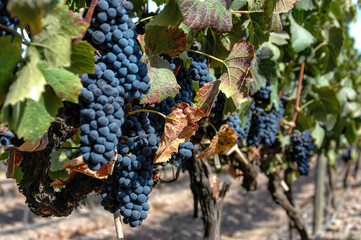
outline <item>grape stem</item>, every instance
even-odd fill
[[[6,26],[2,24],[0,24],[0,28],[1,28],[9,32],[14,33],[14,34],[22,39],[23,39],[23,38],[17,31]]]
[[[205,120],[202,120],[203,123],[207,123],[212,127],[216,134],[218,133],[218,131],[214,125],[209,121]]]
[[[295,125],[295,124],[297,117],[298,113],[300,110],[299,106],[300,102],[300,98],[302,85],[304,71],[305,63],[303,62],[302,61],[300,69],[299,78],[298,84],[297,91],[296,103],[294,109],[295,110],[294,113],[292,121],[293,124]],[[293,126],[294,125],[291,125],[287,133],[287,135],[290,135],[293,129]]]
[[[156,16],[149,16],[151,17],[147,17],[137,21],[137,22],[134,23],[137,24],[141,22],[149,20],[155,17]]]
[[[202,55],[206,56],[207,57],[212,59],[221,63],[226,67],[227,71],[228,77],[231,78],[231,75],[229,67],[226,64],[224,60],[223,62],[223,60],[208,54],[195,50],[191,49],[187,49],[187,51],[196,53]],[[242,69],[241,70],[244,72]]]
[[[161,116],[166,119],[167,117],[167,116],[161,113],[154,110],[146,109],[138,109],[140,110],[135,110],[128,113],[128,114],[133,115],[139,112],[149,112],[157,114]]]
[[[191,49],[187,49],[187,51],[196,53],[202,55],[203,55],[212,59],[221,63],[225,65],[225,62],[221,59],[217,58],[213,56],[199,51]]]
[[[98,0],[92,0],[91,2],[87,13],[85,19],[84,19],[86,23],[90,24],[95,8],[98,2]],[[74,40],[74,42],[75,44],[80,42],[83,38],[86,32],[85,30],[82,34],[81,32],[82,36]]]

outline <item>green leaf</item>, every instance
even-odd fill
[[[182,29],[180,29],[177,27],[168,27],[153,25],[147,25],[146,28],[144,37],[145,45],[145,50],[148,56],[160,54],[164,54],[168,55],[172,57],[176,57],[186,50],[187,44],[187,36]]]
[[[54,35],[49,35],[45,41],[42,43],[46,45],[47,46],[43,48],[45,58],[50,67],[69,67],[71,63],[71,40],[64,34],[52,34]]]
[[[334,149],[332,148],[330,148],[327,152],[328,163],[333,169],[337,170],[337,155]]]
[[[345,136],[349,144],[351,145],[356,141],[357,137],[357,130],[356,128],[355,121],[350,121],[347,125],[346,127]]]
[[[324,128],[321,127],[319,123],[316,123],[316,125],[313,131],[312,132],[312,138],[315,139],[314,145],[315,145],[317,149],[320,149],[323,143],[325,136],[325,132]]]
[[[62,170],[56,171],[49,171],[48,173],[49,177],[53,180],[61,178],[62,179],[67,179],[69,174],[68,174],[67,170],[63,169]]]
[[[0,161],[2,161],[6,160],[9,156],[9,151],[5,151],[1,154],[0,155]]]
[[[291,183],[297,180],[300,176],[299,172],[297,171],[292,171],[292,172],[287,174],[287,182],[290,183]]]
[[[65,152],[65,150],[61,149],[57,150],[59,151],[55,151],[50,154],[51,162],[50,171],[56,171],[63,170],[62,165],[69,160]]]
[[[19,138],[24,137],[24,139],[29,141],[34,142],[39,138],[43,136],[43,135],[48,129],[51,123],[55,118],[50,115],[47,111],[44,100],[42,96],[38,102],[31,99],[26,99],[24,110],[20,120],[19,125],[16,131],[16,133]]]
[[[19,167],[15,166],[14,169],[14,178],[16,181],[16,183],[20,183],[20,182],[22,179],[24,174]]]
[[[141,104],[146,103],[150,104],[160,102],[165,99],[169,97],[174,97],[179,91],[180,87],[177,83],[176,78],[169,63],[165,60],[158,56],[153,56],[149,57],[144,53],[142,60],[147,66],[148,71],[148,75],[150,78],[151,87],[150,92],[141,99]]]
[[[85,41],[80,41],[80,42],[76,44],[72,43],[71,56],[71,66],[67,69],[70,71],[76,74],[82,74],[87,73],[91,74],[95,71],[94,70],[96,60],[94,56],[94,49],[92,45]]]
[[[298,9],[308,11],[316,9],[316,7],[313,2],[313,0],[301,0],[297,2],[295,6]]]
[[[47,111],[51,116],[56,117],[56,116],[58,113],[59,108],[63,107],[63,103],[61,98],[58,97],[54,91],[50,86],[48,86],[45,88],[45,92],[43,94],[45,105]]]
[[[316,40],[311,34],[311,33],[297,23],[294,19],[290,13],[288,16],[290,20],[291,24],[290,30],[291,34],[291,37],[292,47],[296,53],[300,52],[311,46]]]
[[[336,51],[336,56],[338,56],[342,49],[344,40],[344,32],[342,28],[333,27],[329,29],[328,34],[328,42],[329,44],[334,46],[334,50]]]
[[[202,88],[200,88],[195,99],[197,103],[196,105],[205,116],[208,116],[219,92],[220,81],[216,80],[205,84]]]
[[[262,86],[265,86],[268,81],[272,80],[272,82],[276,80],[277,79],[277,75],[275,61],[268,59],[273,57],[272,56],[272,51],[266,46],[265,45],[262,49],[261,54],[265,54],[264,55],[265,60],[260,57],[261,55],[253,60],[250,69],[253,75],[254,79],[254,81],[250,82],[247,83],[247,87],[248,85],[250,91],[250,95],[254,95]],[[265,55],[270,55],[266,57]]]
[[[295,3],[300,0],[272,0],[275,2],[275,6],[274,11],[276,13],[285,13],[292,9],[293,8]]]
[[[210,25],[214,31],[218,33],[222,33],[229,32],[232,27],[232,16],[231,12],[226,9],[225,1],[221,0],[206,0],[208,1],[200,0],[179,0],[179,4],[184,18],[183,20],[185,24],[189,27],[193,29],[200,30],[205,28]]]
[[[8,3],[8,8],[12,16],[15,16],[19,18],[22,25],[25,26],[27,23],[30,26],[32,34],[37,35],[42,29],[42,23],[41,19],[45,14],[53,9],[58,0],[13,0]]]
[[[294,4],[299,0],[247,0],[248,2],[249,10],[252,11],[262,11],[266,8],[269,8],[273,6],[273,12],[276,13],[285,13],[292,9],[294,6]],[[271,10],[266,10],[269,11]]]
[[[340,102],[345,103],[349,102],[347,101],[352,101],[356,99],[357,95],[357,92],[351,87],[342,87],[337,93],[338,98]]]
[[[228,56],[224,61],[227,67],[227,71],[220,77],[221,84],[220,84],[219,88],[227,97],[227,98],[231,97],[237,93],[239,93],[241,87],[248,73],[252,60],[254,57],[254,49],[252,45],[243,40],[241,40],[233,46],[232,50]]]
[[[182,13],[179,6],[176,1],[177,0],[169,0],[169,1],[164,8],[148,25],[153,25],[166,26],[170,25],[171,26],[176,26],[182,21],[183,17]]]
[[[247,4],[247,0],[234,0],[231,5],[231,9],[236,11],[240,9]]]
[[[53,68],[48,66],[43,61],[38,64],[40,70],[45,78],[46,82],[53,88],[58,97],[64,100],[78,103],[78,97],[80,93],[82,86],[80,78],[72,73],[64,69],[60,68]]]
[[[251,71],[254,78],[254,80],[253,81],[247,82],[247,87],[248,87],[250,91],[250,95],[252,95],[256,93],[261,87],[266,85],[267,79],[260,74],[259,71],[259,67],[258,60],[255,58],[254,58],[251,65],[250,70]]]
[[[41,33],[34,37],[34,41],[33,45],[37,46],[41,51],[44,55],[46,61],[49,66],[54,67],[69,67],[71,63],[71,40],[83,36],[80,34],[87,29],[88,25],[81,17],[80,19],[80,14],[69,11],[64,5],[60,5],[50,14],[49,14],[43,19],[44,29]]]
[[[237,114],[241,121],[241,127],[243,127],[245,126],[248,119],[250,113],[250,109],[253,102],[252,99],[248,99],[242,103],[237,111]]]
[[[261,44],[269,40],[269,32],[264,32],[263,29],[267,28],[264,26],[263,28],[264,23],[263,21],[263,17],[256,17],[255,18],[256,14],[253,14],[251,18],[252,19],[248,25],[249,38],[248,39],[250,43],[254,46],[255,50],[257,50]]]
[[[16,36],[12,42],[13,36],[5,36],[0,38],[0,45],[2,49],[0,52],[0,64],[1,68],[0,69],[0,106],[4,100],[9,87],[10,87],[13,76],[14,71],[21,59],[21,54],[22,50],[21,45],[21,39]]]
[[[327,86],[319,87],[319,88],[313,85],[312,88],[313,92],[317,94],[316,98],[313,99],[316,100],[307,107],[310,112],[310,114],[314,116],[316,120],[323,122],[326,124],[334,122],[335,124],[337,120],[337,115],[339,114],[340,108],[340,103],[337,98],[337,96],[333,88]]]
[[[4,106],[11,105],[15,105],[15,104],[24,100],[28,98],[33,100],[38,101],[41,95],[44,90],[44,87],[46,83],[45,79],[38,67],[39,57],[37,51],[33,47],[29,47],[27,51],[27,59],[28,61],[22,69],[18,71],[15,82],[11,85],[7,96],[5,100]]]

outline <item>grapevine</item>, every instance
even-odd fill
[[[229,185],[225,179],[232,177],[242,182],[241,187],[250,192],[258,187],[258,175],[263,174],[268,178],[268,189],[274,201],[284,209],[289,218],[290,233],[297,231],[302,240],[308,239],[309,234],[306,224],[292,198],[292,183],[302,176],[310,176],[316,164],[320,169],[323,157],[327,158],[330,189],[334,186],[332,173],[338,171],[337,160],[342,158],[347,166],[347,180],[351,169],[355,168],[355,179],[358,171],[356,160],[361,148],[359,103],[360,87],[360,55],[353,45],[354,41],[348,31],[350,22],[355,19],[356,5],[338,0],[317,4],[313,1],[276,1],[272,4],[249,1],[154,1],[158,8],[149,10],[149,1],[112,0],[32,1],[5,0],[0,2],[0,61],[2,65],[0,80],[0,158],[7,166],[7,177],[16,179],[19,190],[25,197],[30,210],[39,216],[68,216],[92,191],[100,196],[102,208],[132,227],[144,228],[154,197],[151,192],[160,185],[176,181],[181,174],[188,174],[194,201],[194,213],[202,212],[204,227],[204,239],[221,239],[222,202],[228,193]],[[169,168],[178,170],[173,180],[164,180],[165,173]],[[315,226],[314,235],[321,232]]]

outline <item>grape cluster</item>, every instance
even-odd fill
[[[119,208],[121,215],[124,217],[123,222],[133,227],[141,225],[143,220],[147,218],[147,212],[150,207],[148,202],[151,186],[155,183],[152,179],[153,173],[153,160],[159,144],[159,137],[155,136],[153,127],[148,129],[149,121],[147,112],[136,113],[132,116],[127,116],[125,123],[123,126],[123,132],[131,135],[130,140],[124,141],[118,144],[118,157],[112,174],[102,184],[100,190],[101,190],[102,204],[107,211],[114,212]]]
[[[307,177],[309,170],[309,162],[312,155],[312,151],[314,150],[314,147],[311,134],[310,132],[306,130],[301,133],[301,134],[295,130],[294,130],[292,134],[292,143],[291,148],[289,148],[286,152],[286,158],[288,161],[295,162],[297,165],[300,175],[306,175]]]
[[[267,85],[265,87],[261,87],[261,89],[257,92],[255,93],[253,97],[255,102],[258,103],[269,103],[270,95],[272,91],[272,87],[268,82]]]
[[[189,70],[193,81],[198,81],[199,85],[200,88],[204,86],[205,83],[211,82],[214,80],[212,76],[210,76],[207,67],[207,59],[201,55],[197,54],[189,53],[189,58],[192,62],[192,64]]]
[[[348,145],[346,150],[343,152],[341,156],[343,161],[346,163],[348,163],[351,159],[351,151],[355,148],[352,146]]]
[[[63,101],[64,111],[63,116],[64,114],[65,121],[68,126],[72,126],[75,128],[79,128],[80,126],[80,106],[79,104],[67,101]]]
[[[83,155],[84,162],[87,164],[90,169],[97,170],[108,162],[114,159],[114,151],[118,143],[118,138],[122,135],[121,128],[124,121],[124,113],[122,107],[125,104],[118,87],[111,86],[108,74],[113,73],[111,70],[107,69],[105,64],[101,62],[97,62],[94,75],[89,75],[85,74],[81,76],[82,81],[84,88],[81,89],[81,93],[79,97],[79,101],[81,105],[80,117],[81,130],[80,147],[80,151]],[[97,77],[101,75],[101,79]]]
[[[253,96],[255,100],[251,107],[252,115],[249,133],[247,139],[247,145],[257,147],[261,144],[265,144],[267,146],[272,146],[276,142],[277,136],[278,131],[280,127],[280,121],[283,117],[284,111],[284,107],[281,101],[278,101],[279,105],[279,109],[277,110],[274,105],[269,112],[259,106],[264,106],[270,104],[270,94],[272,91],[272,86],[268,84],[264,87],[263,87],[257,92]]]
[[[121,127],[124,122],[124,114],[123,107],[131,98],[140,99],[145,94],[149,92],[150,84],[150,79],[147,75],[147,69],[145,64],[140,61],[142,54],[140,47],[137,41],[137,35],[134,29],[134,24],[127,14],[133,7],[132,3],[128,1],[118,0],[100,0],[95,9],[91,23],[85,37],[99,52],[100,56],[96,55],[98,61],[94,70],[94,74],[84,74],[80,76],[83,86],[79,99],[81,107],[80,116],[81,134],[80,151],[83,155],[84,161],[93,170],[97,170],[108,162],[114,159],[114,152],[118,143],[118,139],[122,134]]]
[[[5,147],[9,145],[10,145],[11,141],[14,137],[14,133],[13,135],[12,131],[8,130],[9,131],[4,131],[4,129],[0,128],[0,146]]]
[[[252,116],[252,114],[251,110],[246,123],[246,125],[242,128],[241,126],[242,122],[241,120],[236,113],[232,114],[225,122],[226,123],[235,131],[238,137],[237,142],[239,147],[242,147],[242,140],[246,140],[250,129],[251,122],[250,120]]]
[[[19,20],[16,18],[11,18],[10,14],[7,9],[7,5],[9,1],[10,0],[1,0],[0,3],[0,24],[1,24],[11,29],[14,29],[15,31],[15,27],[19,24]],[[0,37],[3,36],[10,35],[10,33],[5,30],[0,28]]]
[[[149,92],[150,86],[150,79],[147,75],[147,69],[145,64],[140,61],[142,54],[140,47],[137,41],[137,34],[134,30],[135,26],[132,20],[126,12],[132,10],[133,6],[131,2],[122,0],[101,0],[98,3],[92,18],[91,25],[88,29],[85,37],[99,52],[101,56],[96,55],[96,58],[106,64],[107,68],[112,71],[111,78],[112,85],[122,86],[125,90],[123,98],[128,102],[131,98],[140,99]]]
[[[247,139],[247,143],[249,146],[253,146],[257,147],[262,143],[268,146],[272,146],[275,142],[277,138],[277,134],[280,127],[280,121],[283,117],[284,112],[284,108],[282,103],[283,102],[279,101],[279,111],[274,106],[268,114],[263,108],[253,106],[252,111],[252,116],[250,130]]]
[[[145,20],[147,21],[142,21],[137,24],[135,29],[137,33],[143,35],[145,32],[145,27],[149,22],[149,20]],[[149,13],[143,12],[140,17],[139,20],[153,16],[157,15],[153,12]]]

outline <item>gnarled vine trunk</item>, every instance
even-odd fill
[[[308,236],[307,232],[305,228],[305,225],[299,214],[297,210],[288,199],[281,185],[281,180],[279,177],[269,173],[268,178],[269,178],[268,189],[272,196],[274,202],[281,206],[286,212],[289,218],[292,222],[292,227],[296,228],[302,240],[308,240]]]
[[[48,174],[50,167],[50,155],[54,147],[58,147],[69,138],[72,136],[72,129],[61,122],[53,122],[47,134],[48,134],[49,143],[44,150],[33,152],[19,152],[23,155],[24,173],[23,177],[19,184],[18,183],[19,190],[26,198],[26,202],[33,213],[44,217],[51,216],[55,216],[59,217],[63,216],[67,216],[72,212],[73,208],[79,204],[80,200],[84,198],[87,194],[97,189],[100,184],[100,180],[79,173],[65,186],[60,190],[50,186],[53,181]]]
[[[189,172],[191,181],[190,185],[194,198],[194,217],[197,217],[198,207],[198,202],[201,208],[202,214],[202,218],[204,226],[204,239],[211,240],[215,240],[220,239],[221,216],[223,203],[223,200],[230,186],[230,182],[224,182],[220,190],[219,188],[220,184],[218,177],[212,173],[209,164],[205,161],[193,157],[186,162],[187,169]]]

